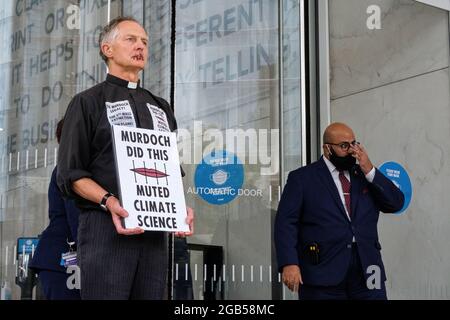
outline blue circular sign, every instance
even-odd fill
[[[242,164],[238,157],[232,153],[225,150],[218,151],[214,151],[203,158],[202,163],[197,166],[194,179],[195,185],[195,193],[197,194],[208,203],[218,205],[222,205],[231,201],[238,195],[238,191],[242,186],[244,178],[244,169]]]
[[[378,169],[399,188],[403,192],[405,199],[404,205],[400,211],[396,212],[397,215],[405,211],[408,207],[410,203],[412,196],[412,185],[408,174],[404,168],[399,164],[395,162],[386,162]]]

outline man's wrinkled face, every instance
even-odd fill
[[[115,64],[125,70],[133,70],[137,69],[137,71],[144,69],[148,56],[148,38],[145,31],[138,23],[131,21],[123,21],[118,26],[118,36],[113,40],[108,49],[110,50],[110,56],[108,55],[110,62]]]

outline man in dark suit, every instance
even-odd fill
[[[279,269],[282,273],[283,282],[293,291],[299,291],[299,299],[387,299],[385,285],[386,276],[381,256],[377,228],[379,212],[392,213],[400,210],[404,203],[404,195],[395,185],[373,166],[365,150],[356,140],[352,129],[342,123],[333,123],[326,128],[323,138],[323,155],[318,161],[306,166],[290,172],[279,205],[275,223],[275,242]]]

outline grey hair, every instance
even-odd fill
[[[137,20],[132,17],[128,16],[120,16],[111,20],[102,30],[99,36],[98,45],[99,43],[99,53],[101,57],[107,64],[108,60],[108,56],[107,58],[102,51],[102,44],[106,43],[110,43],[115,39],[117,38],[118,34],[118,26],[121,22],[128,21],[137,22],[135,23],[141,24]]]

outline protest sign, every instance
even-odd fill
[[[187,215],[177,146],[176,133],[122,126],[113,125],[113,132],[114,148],[121,204],[130,215],[124,219],[125,228],[132,228],[139,227],[149,231],[180,231],[189,232],[189,227],[185,221]]]

